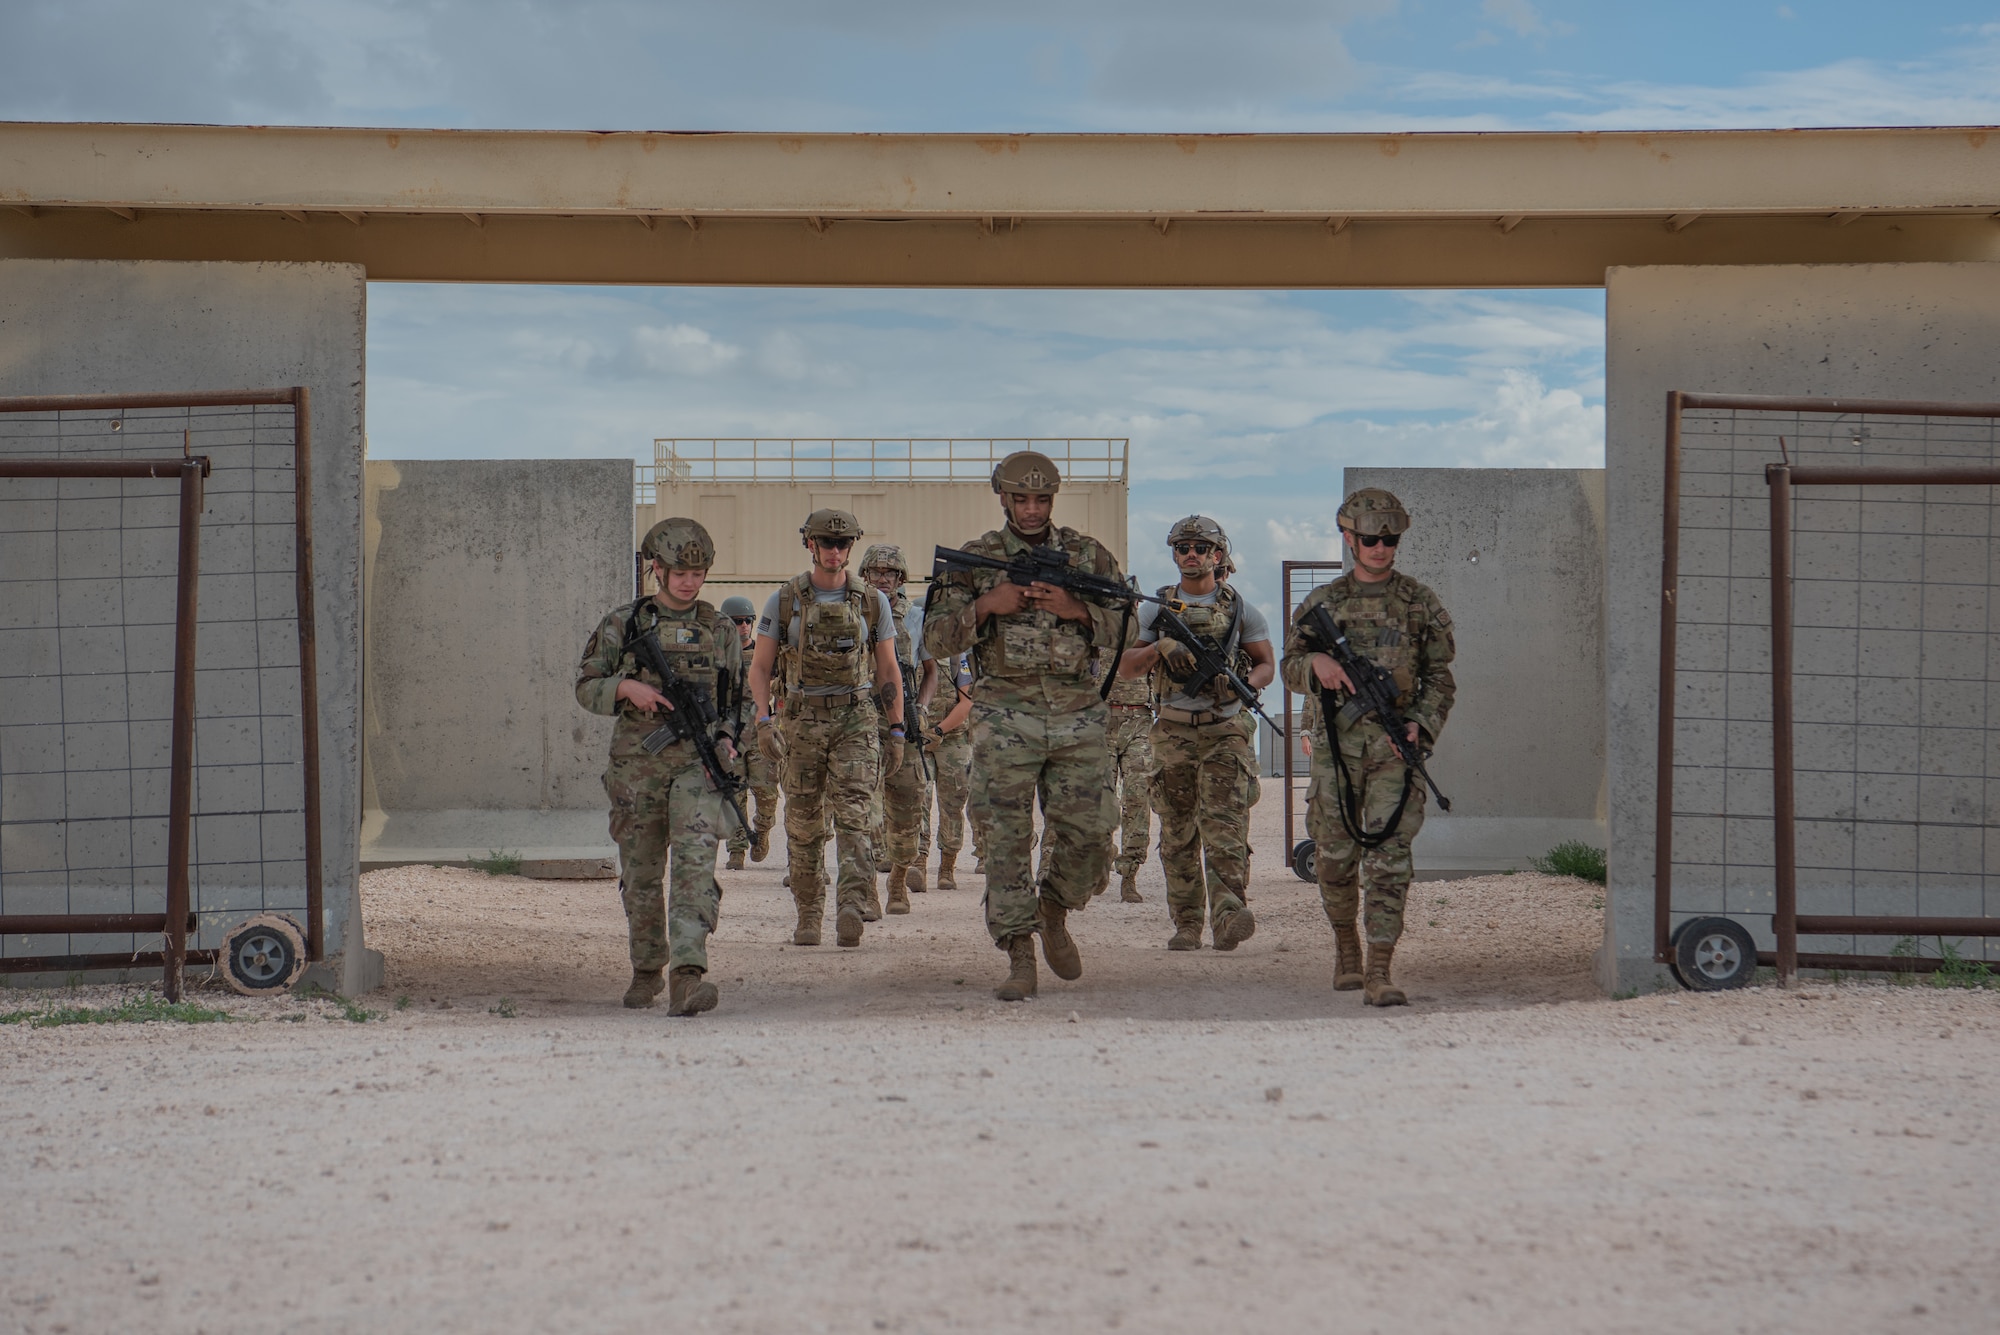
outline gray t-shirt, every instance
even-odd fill
[[[893,643],[896,633],[896,624],[887,595],[871,589],[876,604],[871,646],[885,640]],[[781,589],[770,594],[763,608],[757,627],[759,637],[776,639],[775,629]],[[845,585],[831,590],[813,587],[814,600],[821,603],[836,603],[847,597]],[[808,696],[845,695],[851,688],[840,686],[808,686],[801,688],[801,693]],[[786,631],[783,643],[794,645],[798,644],[802,631],[802,615],[794,614]]]
[[[1238,592],[1237,599],[1240,610],[1238,643],[1244,645],[1270,641],[1268,622],[1261,612]],[[1226,718],[1235,715],[1243,707],[1234,698],[1218,705],[1213,699],[1196,699],[1174,692],[1162,698],[1163,705],[1191,712],[1208,711]],[[1155,603],[1141,603],[1137,619],[1139,624],[1138,641],[1141,645],[1158,642],[1159,633],[1154,627],[1159,609]],[[1199,596],[1180,593],[1176,596],[1183,602],[1212,606],[1218,601],[1219,591]]]

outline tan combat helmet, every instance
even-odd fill
[[[838,539],[857,540],[865,534],[854,515],[844,510],[829,508],[823,508],[811,513],[799,531],[807,541],[818,539]]]
[[[867,549],[859,565],[860,572],[865,575],[870,569],[885,568],[893,570],[906,581],[910,577],[907,561],[900,547],[896,544],[876,543]]]
[[[640,549],[643,555],[675,570],[709,569],[713,566],[716,552],[714,543],[706,528],[694,519],[683,517],[670,517],[657,523],[647,532]]]
[[[1337,513],[1337,523],[1359,535],[1402,534],[1410,527],[1411,517],[1395,495],[1383,488],[1361,488],[1347,498]]]
[[[1219,553],[1226,558],[1229,548],[1228,536],[1217,521],[1201,515],[1190,515],[1176,522],[1169,530],[1166,541],[1170,548],[1179,542],[1205,541],[1214,545]]]
[[[1024,450],[1009,454],[997,465],[992,476],[992,486],[995,493],[1004,496],[1010,494],[1026,494],[1053,497],[1060,489],[1061,475],[1053,460],[1038,451]]]

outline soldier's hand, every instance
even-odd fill
[[[719,733],[714,741],[719,758],[726,764],[733,764],[737,761],[738,753],[734,738],[726,733]]]
[[[1178,640],[1164,636],[1155,643],[1160,662],[1169,676],[1177,680],[1188,678],[1196,669],[1196,657],[1190,648]]]
[[[1022,610],[1028,603],[1029,591],[1027,587],[1003,580],[975,600],[974,607],[978,618],[1012,615]]]
[[[758,731],[759,735],[758,740],[761,754],[774,765],[782,763],[785,755],[785,748],[781,732],[774,718],[760,722]]]
[[[893,774],[902,768],[906,752],[906,739],[901,735],[891,733],[885,742],[885,758],[886,772]]]
[[[1088,621],[1090,613],[1088,609],[1073,593],[1057,586],[1038,581],[1028,586],[1027,597],[1037,608],[1051,612],[1060,620],[1073,621]]]
[[[671,712],[673,707],[662,693],[638,679],[628,677],[621,680],[616,692],[616,698],[630,703],[641,713],[652,713],[662,708]]]
[[[1353,693],[1354,686],[1347,674],[1331,656],[1324,653],[1315,653],[1310,661],[1315,677],[1322,686],[1328,689],[1335,689]]]

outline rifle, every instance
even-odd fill
[[[1334,621],[1322,604],[1304,613],[1300,619],[1309,647],[1333,657],[1355,688],[1345,708],[1337,711],[1326,698],[1328,693],[1314,676],[1314,689],[1321,699],[1321,709],[1329,749],[1341,778],[1340,815],[1349,835],[1364,847],[1378,847],[1395,832],[1415,776],[1420,776],[1444,812],[1452,807],[1424,767],[1425,753],[1408,736],[1408,721],[1396,707],[1397,688],[1392,674],[1353,648],[1342,625]],[[1335,734],[1336,714],[1342,711],[1357,719],[1374,714],[1406,768],[1403,796],[1383,830],[1373,835],[1363,831],[1354,788]]]
[[[662,726],[641,740],[641,748],[655,756],[676,741],[691,741],[708,779],[722,796],[745,834],[751,836],[751,825],[744,812],[740,794],[746,784],[725,768],[709,733],[722,719],[710,692],[677,674],[660,648],[654,629],[633,636],[626,642],[640,666],[658,678],[670,709]],[[717,689],[727,698],[732,692],[727,670],[718,673]]]
[[[1164,599],[1141,593],[1129,584],[1072,568],[1067,554],[1046,546],[1034,547],[1007,561],[940,545],[934,551],[933,585],[947,569],[985,569],[1003,572],[1011,583],[1026,586],[1041,581],[1080,596],[1118,602],[1129,616],[1136,602],[1154,603],[1160,610],[1154,627],[1187,645],[1194,652],[1198,666],[1187,693],[1192,694],[1219,678],[1225,681],[1234,695],[1282,739],[1286,734],[1258,705],[1256,693],[1243,682],[1225,660],[1202,644]],[[1107,667],[1099,698],[1106,697],[1117,668],[1115,658]]]

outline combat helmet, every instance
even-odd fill
[[[858,540],[864,533],[856,517],[848,511],[832,508],[825,508],[813,511],[799,531],[806,540],[823,539],[837,539]]]
[[[1059,490],[1061,482],[1060,472],[1051,458],[1037,451],[1023,450],[1011,453],[1002,459],[993,472],[992,487],[996,494],[1004,495],[1016,493],[1053,497]]]
[[[1169,530],[1166,541],[1170,548],[1176,543],[1186,541],[1205,541],[1214,545],[1225,558],[1229,550],[1229,541],[1225,532],[1217,521],[1201,515],[1190,515],[1174,523]]]
[[[732,595],[722,601],[719,608],[720,614],[733,620],[755,618],[756,611],[751,601],[743,595]]]
[[[1410,527],[1411,518],[1397,497],[1386,489],[1370,487],[1359,489],[1347,498],[1337,513],[1337,524],[1362,535],[1401,534]]]
[[[899,545],[886,543],[876,543],[868,548],[859,564],[859,571],[864,574],[872,568],[889,568],[906,580],[909,578],[908,563]]]
[[[670,569],[708,569],[713,566],[716,552],[714,542],[704,526],[692,518],[670,517],[659,522],[650,528],[641,544],[640,551],[647,558],[657,560]]]

